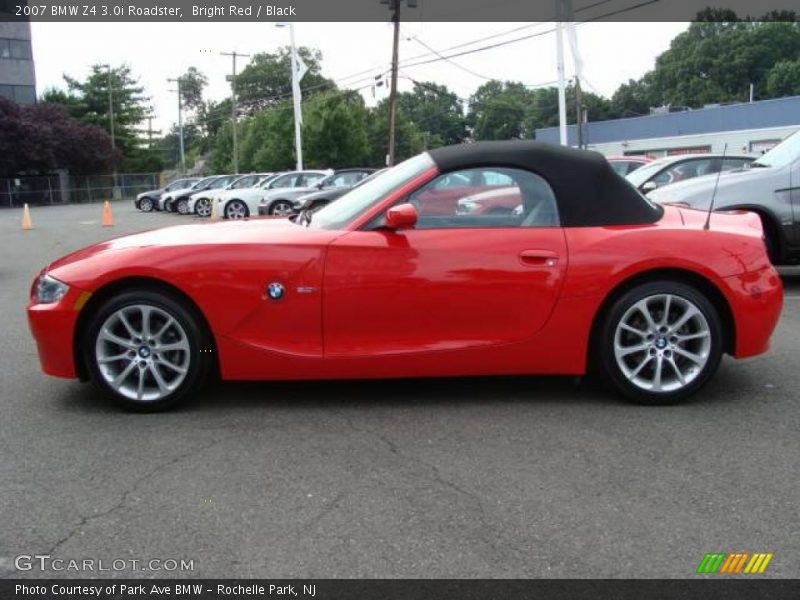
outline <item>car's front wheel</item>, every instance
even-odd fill
[[[712,302],[696,288],[677,281],[649,282],[629,290],[616,300],[608,311],[602,324],[598,341],[602,369],[608,381],[631,400],[644,404],[661,405],[677,403],[694,393],[707,382],[718,368],[723,348],[723,335],[720,317]]]
[[[198,215],[202,217],[206,217],[210,216],[211,212],[211,200],[207,198],[198,199],[195,207],[195,211]]]
[[[139,209],[144,212],[151,212],[153,209],[153,200],[148,197],[143,197],[139,202]]]
[[[285,200],[278,200],[273,202],[269,209],[269,214],[275,216],[288,216],[294,214],[293,205],[291,201]]]
[[[143,411],[154,411],[166,409],[197,389],[204,381],[210,369],[212,357],[209,337],[194,311],[186,307],[184,302],[171,294],[148,290],[131,290],[114,296],[101,305],[89,322],[83,346],[85,359],[94,382],[125,408]]]
[[[230,219],[243,219],[249,216],[249,211],[246,204],[239,200],[232,200],[225,206],[224,213],[225,218]]]
[[[178,200],[176,205],[176,209],[179,214],[184,215],[188,214],[189,210],[188,199],[183,197],[182,199]]]

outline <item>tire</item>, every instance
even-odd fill
[[[782,258],[780,241],[778,238],[778,230],[774,223],[769,217],[759,214],[762,224],[765,245],[769,260],[774,266],[783,263]]]
[[[270,206],[268,211],[270,215],[275,216],[288,216],[294,213],[293,207],[293,203],[287,200],[275,200]]]
[[[143,412],[154,412],[169,408],[199,389],[206,379],[212,368],[211,339],[195,310],[186,306],[185,302],[173,294],[147,289],[132,289],[113,296],[104,302],[90,319],[82,345],[84,360],[93,383],[125,409]],[[149,340],[142,326],[144,315],[148,315],[150,335]]]
[[[665,405],[676,404],[698,391],[715,374],[721,359],[724,342],[721,321],[718,312],[709,299],[692,286],[676,281],[659,281],[640,285],[626,292],[613,303],[603,318],[595,348],[599,355],[601,373],[605,380],[630,400],[644,405]],[[645,307],[652,323],[648,323]],[[667,309],[667,321],[663,319]]]
[[[153,200],[148,197],[143,197],[139,202],[138,208],[144,212],[153,212]]]
[[[195,212],[198,216],[203,217],[209,217],[211,214],[211,200],[207,198],[201,198],[196,201],[195,207]]]
[[[180,198],[175,204],[175,208],[177,213],[184,215],[189,214],[188,199],[186,198]]]
[[[230,201],[225,205],[224,216],[227,219],[243,219],[249,217],[249,210],[246,204],[240,200],[235,199]]]

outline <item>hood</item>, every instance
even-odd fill
[[[166,193],[165,195],[173,198],[182,195],[189,193],[196,193],[203,190],[194,190],[191,188],[183,188],[181,189],[177,189]]]
[[[158,190],[147,191],[137,194],[137,199],[139,199],[146,196],[153,197],[159,197],[164,193],[164,189],[156,189]]]
[[[342,196],[353,188],[347,187],[343,187],[339,188],[332,188],[324,190],[320,190],[304,194],[297,200],[302,202],[313,201],[321,198],[326,199],[336,199]]]
[[[159,253],[166,248],[195,252],[197,246],[264,244],[326,244],[344,232],[301,227],[284,218],[271,218],[198,223],[162,228],[119,237],[86,247],[54,261],[47,269],[51,272],[58,271],[54,276],[68,283],[71,279],[71,273],[76,266],[86,262],[91,271],[95,265],[92,259],[105,258],[112,259],[101,263],[115,268],[127,268],[150,264],[153,253]]]
[[[724,172],[719,175],[711,174],[671,184],[655,190],[647,194],[648,198],[658,203],[675,202],[684,202],[694,207],[707,207],[718,179],[717,199],[733,200],[744,186],[756,185],[760,182],[773,178],[780,169],[769,167],[758,167],[747,169]]]

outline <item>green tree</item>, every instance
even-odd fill
[[[776,63],[770,70],[766,79],[766,86],[768,95],[773,98],[796,95],[800,95],[800,59],[796,60],[784,60]]]
[[[330,92],[318,95],[304,107],[303,141],[304,157],[308,167],[317,168],[338,168],[364,165],[369,159],[368,112],[364,104],[363,98],[356,92]]]
[[[397,101],[398,111],[403,112],[410,122],[423,133],[427,147],[436,147],[445,145],[462,143],[468,136],[466,121],[459,98],[445,86],[429,82],[414,82],[413,91],[399,94]]]
[[[368,127],[369,145],[369,165],[376,167],[386,166],[386,160],[388,153],[388,134],[389,128],[388,105],[388,99],[384,99],[369,111]],[[425,149],[424,133],[408,118],[404,111],[398,111],[396,115],[395,128],[395,164],[417,154]]]
[[[240,110],[245,114],[253,114],[257,111],[279,103],[292,94],[291,77],[291,49],[285,46],[274,53],[260,53],[253,56],[249,64],[237,75],[235,83]],[[308,70],[301,81],[301,88],[305,90],[303,96],[305,100],[315,93],[336,88],[334,83],[321,75],[321,65],[322,55],[318,50],[300,46],[298,53]]]
[[[190,111],[196,111],[204,107],[203,92],[208,82],[207,77],[201,72],[192,66],[184,74],[179,77],[181,84],[181,97],[183,106]]]
[[[532,132],[526,129],[526,119],[530,105],[533,100],[533,95],[523,84],[515,82],[503,82],[496,80],[491,80],[479,87],[469,100],[469,111],[466,119],[473,131],[474,140],[497,140],[520,139],[530,136]]]

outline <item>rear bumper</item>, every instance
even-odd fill
[[[67,294],[60,302],[53,304],[28,304],[27,313],[29,326],[36,343],[38,355],[42,369],[46,374],[58,377],[71,378],[77,378],[75,366],[74,347],[73,343],[76,323],[79,313],[75,306],[82,292],[72,287]]]
[[[735,344],[733,355],[737,358],[746,358],[764,353],[769,349],[771,336],[779,320],[783,304],[783,286],[776,270],[771,266],[763,269],[725,278],[726,294],[732,310],[735,326]]]

